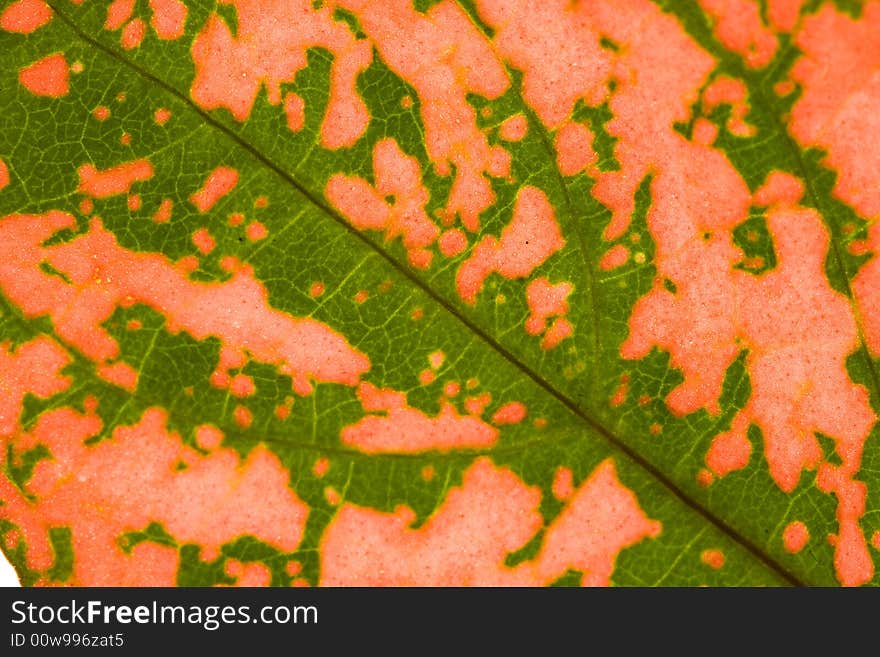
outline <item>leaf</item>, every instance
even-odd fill
[[[880,316],[876,302],[879,195],[874,47],[880,39],[880,2],[596,1],[582,3],[226,0],[222,2],[14,0],[2,8],[0,164],[0,433],[3,437],[0,520],[3,549],[24,584],[129,585],[696,585],[875,584],[880,535],[876,357],[880,354]]]

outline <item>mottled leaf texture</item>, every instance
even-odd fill
[[[0,35],[0,544],[24,585],[876,585],[880,580],[880,445],[878,439],[880,328],[880,177],[880,2],[805,0],[2,0]]]

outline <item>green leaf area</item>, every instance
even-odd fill
[[[0,545],[24,585],[561,585],[684,586],[876,585],[880,580],[880,450],[877,439],[878,385],[870,326],[871,225],[866,181],[846,144],[880,139],[805,128],[860,91],[844,80],[862,69],[845,44],[880,35],[873,13],[851,3],[748,3],[746,19],[678,0],[566,3],[128,0],[2,0],[0,26]]]

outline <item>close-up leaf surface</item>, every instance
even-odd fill
[[[880,120],[880,2],[800,0],[326,0],[2,0],[0,18],[0,545],[23,586],[545,586],[856,586],[880,584],[880,378],[880,268],[873,254],[880,246]]]

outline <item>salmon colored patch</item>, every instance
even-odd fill
[[[244,564],[236,559],[228,558],[224,565],[224,572],[231,577],[235,577],[236,578],[242,575],[244,571]]]
[[[489,163],[486,170],[489,175],[498,178],[509,178],[512,161],[510,153],[501,146],[495,145],[490,147],[490,156]]]
[[[154,111],[154,120],[157,125],[162,126],[166,124],[170,119],[172,114],[170,110],[166,108],[160,108]]]
[[[218,369],[213,371],[209,378],[210,384],[218,388],[228,388],[231,382],[231,378],[228,372]]]
[[[371,413],[354,424],[344,427],[341,433],[342,442],[367,453],[414,453],[432,450],[448,451],[453,449],[490,447],[496,443],[498,431],[477,417],[460,415],[452,404],[441,401],[441,409],[437,417],[430,417],[421,411],[408,406],[406,394],[388,389],[379,389],[369,383],[362,383],[356,390],[364,411]]]
[[[710,470],[704,469],[700,469],[697,474],[696,480],[699,485],[704,488],[710,486],[714,481],[714,476]]]
[[[293,92],[287,92],[284,98],[284,110],[288,128],[293,132],[297,132],[303,129],[305,125],[305,103],[301,96]]]
[[[755,68],[763,67],[773,59],[778,45],[776,36],[763,23],[758,2],[754,0],[699,0],[700,5],[706,13],[713,17],[714,21],[713,31],[716,37],[725,47],[741,55],[749,66]]]
[[[431,195],[422,183],[422,173],[418,160],[404,153],[393,138],[385,138],[376,143],[373,152],[374,187],[361,177],[335,174],[328,180],[325,192],[328,199],[354,227],[363,230],[384,230],[386,242],[401,236],[411,264],[421,264],[423,269],[430,264],[430,252],[426,250],[438,237],[439,229],[425,212],[424,207]],[[388,203],[386,197],[391,197],[394,202]]]
[[[263,195],[256,197],[254,204],[254,208],[261,209],[266,208],[269,202],[267,197]]]
[[[121,44],[124,49],[129,50],[136,48],[140,45],[146,33],[147,25],[142,19],[136,18],[125,25],[122,31],[121,40]]]
[[[229,214],[228,221],[229,225],[233,227],[240,226],[244,222],[245,218],[244,214],[239,212]]]
[[[725,563],[725,557],[722,551],[717,549],[707,549],[702,552],[700,558],[703,563],[716,570],[722,568]]]
[[[10,181],[10,177],[8,168],[4,160],[0,157],[0,190],[1,190],[8,186]]]
[[[588,28],[591,22],[584,6],[560,2],[533,3],[528,0],[479,0],[476,4],[481,19],[495,30],[494,47],[514,68],[522,72],[522,96],[548,129],[556,129],[571,115],[577,101],[583,99],[591,106],[599,105],[605,98],[607,89],[603,79],[611,70],[611,56],[599,46],[599,37]]]
[[[572,122],[564,124],[557,132],[555,139],[555,146],[557,154],[556,159],[557,166],[561,174],[565,176],[573,176],[597,163],[598,157],[592,148],[593,134],[587,126],[580,123]]]
[[[225,573],[230,576],[236,578],[234,586],[249,587],[263,587],[268,586],[271,580],[271,572],[264,564],[257,562],[243,563],[234,559],[227,559],[225,566]]]
[[[252,396],[256,391],[256,387],[252,378],[248,375],[239,373],[232,377],[229,384],[229,389],[231,394],[240,398]]]
[[[556,469],[552,485],[552,492],[555,498],[560,501],[565,501],[569,500],[575,491],[575,487],[573,481],[573,473],[571,469],[566,467],[561,466]]]
[[[613,407],[617,407],[621,405],[626,401],[628,390],[628,386],[630,379],[628,374],[621,375],[619,384],[616,390],[610,399],[610,403]]]
[[[203,227],[195,231],[192,236],[192,242],[203,255],[209,254],[216,247],[216,242],[208,230],[209,229]]]
[[[840,536],[834,554],[838,579],[845,585],[858,585],[872,579],[873,568],[859,524],[865,503],[865,484],[854,479],[859,469],[864,443],[876,419],[864,387],[850,381],[845,360],[858,346],[858,331],[849,301],[832,288],[824,271],[830,235],[817,211],[793,204],[803,189],[784,174],[774,174],[757,196],[760,202],[772,202],[765,219],[777,254],[777,267],[758,278],[733,267],[743,256],[733,242],[732,227],[748,218],[750,199],[741,180],[725,189],[723,211],[683,210],[672,213],[673,205],[658,211],[657,204],[669,202],[657,186],[659,178],[652,185],[655,202],[647,221],[657,244],[656,264],[659,275],[675,282],[678,291],[673,296],[660,282],[636,304],[629,324],[631,333],[620,349],[625,358],[643,358],[656,346],[670,353],[672,365],[682,370],[685,380],[665,399],[672,412],[682,415],[704,408],[715,415],[721,411],[718,402],[725,373],[744,348],[748,350],[746,361],[753,393],[736,424],[758,424],[765,438],[765,454],[773,479],[785,493],[796,489],[802,470],[818,468],[816,482],[820,490],[837,495]],[[722,181],[737,174],[723,157],[701,173],[718,195],[725,186]],[[843,463],[836,465],[825,462],[815,431],[831,437]],[[738,438],[740,461],[746,450],[744,441]],[[819,337],[812,327],[824,327]]]
[[[348,504],[342,506],[324,533],[320,545],[322,559],[321,586],[503,586],[535,586],[550,583],[569,570],[584,571],[583,586],[609,585],[619,551],[660,533],[661,524],[644,516],[634,495],[619,482],[611,459],[599,465],[547,529],[538,557],[512,568],[504,565],[505,558],[528,542],[544,525],[539,509],[541,496],[538,488],[525,485],[510,469],[496,467],[485,457],[477,459],[465,473],[461,485],[450,490],[442,505],[417,529],[410,528],[416,514],[404,506],[389,514]]]
[[[526,118],[523,114],[516,114],[503,121],[499,129],[499,135],[503,140],[513,142],[520,141],[526,136],[528,129],[528,122]]]
[[[99,400],[93,395],[87,395],[83,402],[83,408],[87,414],[94,414],[97,410],[99,406]]]
[[[250,427],[253,421],[253,413],[246,407],[242,405],[237,405],[233,412],[233,417],[237,425],[243,429],[246,429]]]
[[[149,0],[149,6],[153,13],[150,23],[159,38],[163,40],[173,40],[183,37],[188,9],[181,0]]]
[[[71,382],[69,378],[60,374],[61,370],[73,361],[66,351],[50,338],[42,336],[20,345],[15,349],[11,349],[8,342],[0,343],[0,383],[3,393],[0,397],[0,437],[10,436],[16,431],[25,396],[29,394],[45,399],[66,390]]]
[[[662,425],[658,423],[652,423],[649,427],[649,433],[652,435],[659,435],[662,431]]]
[[[527,412],[526,406],[520,402],[508,402],[495,411],[492,417],[492,423],[496,425],[515,424],[520,422],[525,419]]]
[[[325,291],[325,287],[323,283],[319,282],[314,282],[311,286],[309,290],[309,294],[312,298],[316,298],[322,295]]]
[[[131,144],[131,135],[128,133],[123,133],[120,138],[120,143],[123,145],[127,146]]]
[[[432,383],[436,380],[436,375],[434,371],[430,370],[423,370],[419,375],[419,380],[422,385],[428,385]]]
[[[424,249],[420,249],[410,252],[408,255],[408,261],[414,268],[423,270],[429,268],[434,256],[430,251]]]
[[[176,585],[177,573],[179,566],[179,554],[176,547],[147,542],[142,542],[132,548],[131,552],[128,556],[122,583],[111,585],[118,586],[140,587],[155,586],[169,587]]]
[[[483,393],[479,395],[467,398],[464,403],[466,411],[470,414],[476,416],[480,416],[484,413],[486,408],[491,402],[492,397],[490,393]]]
[[[716,477],[722,477],[733,471],[747,467],[751,455],[752,445],[746,435],[748,427],[748,418],[743,414],[736,414],[730,431],[716,435],[713,439],[705,460],[707,465]]]
[[[871,540],[871,544],[875,549],[880,550],[880,529],[874,532]]]
[[[209,451],[217,450],[221,445],[224,438],[224,433],[214,425],[206,424],[198,426],[195,432],[196,442],[200,448]]]
[[[244,565],[243,570],[234,585],[242,587],[265,587],[269,585],[271,581],[271,571],[265,564],[258,562],[251,562]]]
[[[369,292],[365,290],[360,290],[355,294],[354,300],[357,304],[361,304],[365,302],[369,297]]]
[[[722,104],[729,104],[732,109],[726,125],[731,134],[742,137],[750,137],[756,133],[755,127],[745,122],[745,118],[749,110],[747,99],[747,89],[744,81],[724,76],[720,76],[707,86],[703,93],[704,110],[707,114],[716,107]]]
[[[105,106],[98,106],[92,111],[92,116],[97,120],[102,122],[106,120],[110,117],[111,113],[110,109]]]
[[[151,163],[146,159],[140,159],[114,166],[102,171],[90,164],[81,165],[77,171],[80,181],[78,191],[94,198],[104,198],[120,194],[127,194],[134,183],[146,181],[153,177],[154,173]]]
[[[9,550],[13,550],[19,543],[21,538],[20,534],[17,529],[11,529],[6,532],[4,540],[5,547]]]
[[[716,141],[719,131],[717,126],[706,118],[699,118],[694,123],[692,134],[693,141],[697,144],[707,146],[711,146]]]
[[[156,223],[165,223],[169,221],[171,217],[173,206],[173,201],[167,198],[162,200],[157,210],[152,217]]]
[[[410,316],[411,320],[416,321],[421,320],[424,316],[424,312],[422,308],[417,308],[412,311]]]
[[[544,334],[543,349],[549,349],[555,347],[560,341],[573,333],[573,328],[568,321],[564,319],[569,309],[567,298],[573,289],[573,285],[568,282],[552,284],[543,276],[530,282],[526,288],[526,298],[530,313],[525,323],[525,329],[528,334],[535,336]],[[548,318],[557,318],[548,329]]]
[[[445,354],[441,351],[438,350],[429,354],[428,359],[431,368],[435,370],[441,368],[445,360]]]
[[[459,383],[455,382],[450,382],[444,385],[444,395],[451,398],[457,396],[460,392],[461,387]]]
[[[468,258],[460,267],[456,276],[456,286],[461,299],[470,304],[475,304],[477,296],[489,275],[497,273],[508,279],[527,277],[553,254],[565,245],[553,208],[544,192],[535,187],[526,186],[519,191],[514,205],[512,221],[502,230],[500,239],[490,235],[485,236],[474,248]]]
[[[311,380],[356,385],[370,366],[368,358],[352,348],[342,336],[316,320],[294,318],[269,306],[265,287],[255,279],[251,268],[230,258],[226,263],[231,278],[224,282],[195,282],[163,255],[131,251],[122,248],[96,217],[91,220],[89,231],[69,241],[46,247],[39,246],[56,231],[76,226],[74,217],[54,210],[43,215],[10,215],[0,219],[0,245],[12,253],[0,260],[0,287],[9,300],[18,305],[27,317],[50,315],[60,338],[93,360],[103,362],[118,357],[119,346],[102,325],[122,301],[145,304],[166,316],[168,331],[185,330],[198,341],[213,335],[222,342],[218,371],[244,367],[247,355],[255,361],[276,365],[280,373],[291,377],[295,391],[303,395],[311,393]],[[68,276],[71,283],[42,271],[38,264],[45,261]],[[234,317],[223,310],[236,307]]]
[[[143,326],[142,321],[135,319],[127,321],[126,328],[131,331],[136,331],[141,329]]]
[[[445,257],[450,258],[455,257],[466,250],[468,243],[467,237],[461,229],[454,228],[443,232],[438,241],[440,251]]]
[[[21,84],[34,95],[58,98],[66,95],[69,91],[69,75],[67,62],[63,54],[57,53],[43,58],[20,70],[18,76]]]
[[[321,478],[329,471],[330,465],[330,461],[327,457],[323,457],[318,459],[313,466],[312,471],[315,477]]]
[[[6,31],[25,34],[29,34],[48,23],[52,18],[51,8],[41,0],[18,0],[7,7],[0,15],[0,28]]]
[[[605,126],[616,142],[613,154],[622,167],[619,171],[598,172],[593,195],[614,213],[603,237],[611,242],[625,233],[632,218],[636,189],[648,173],[660,171],[653,187],[663,175],[699,179],[711,157],[683,157],[687,172],[672,153],[687,146],[684,138],[670,128],[675,121],[687,121],[706,77],[716,64],[712,58],[700,50],[676,20],[651,3],[603,0],[587,3],[543,3],[538,12],[529,1],[480,0],[476,3],[481,19],[495,29],[495,48],[516,68],[523,71],[523,92],[526,101],[549,128],[556,128],[568,119],[580,99],[590,106],[597,106],[607,100],[614,119]],[[706,192],[691,188],[691,183],[669,181],[662,186],[670,191],[666,198],[696,207],[705,203]],[[601,47],[600,40],[603,36],[627,46],[617,53]],[[644,112],[644,99],[651,98],[651,112]],[[617,85],[609,98],[608,90],[612,78]],[[641,27],[635,39],[634,25]],[[664,57],[658,58],[655,53],[662,50]],[[719,194],[726,204],[728,196]]]
[[[334,56],[330,76],[330,97],[320,129],[321,146],[333,149],[352,146],[363,134],[369,122],[369,111],[355,89],[357,77],[372,62],[372,44],[367,40],[357,40],[344,22],[333,20],[333,10],[328,4],[316,9],[310,0],[268,3],[262,0],[225,0],[235,8],[237,17],[237,33],[234,38],[226,22],[213,12],[194,40],[191,51],[196,70],[191,89],[193,100],[205,109],[226,108],[238,122],[249,116],[260,89],[265,85],[269,102],[277,106],[281,101],[281,83],[293,83],[298,72],[307,66],[307,48],[326,48]]]
[[[222,545],[248,534],[287,553],[297,548],[304,531],[308,509],[288,486],[289,472],[268,449],[257,445],[243,461],[232,448],[220,448],[205,456],[182,443],[179,435],[167,432],[165,412],[150,408],[135,426],[115,428],[111,438],[87,446],[83,441],[100,433],[101,419],[65,408],[47,411],[38,418],[33,431],[16,438],[21,447],[45,444],[54,458],[38,462],[28,486],[34,498],[29,500],[5,478],[0,478],[0,494],[6,502],[4,514],[19,526],[28,543],[28,566],[42,570],[49,566],[53,557],[47,533],[51,526],[71,526],[74,553],[72,585],[173,585],[178,551],[163,550],[159,559],[156,548],[134,549],[130,557],[115,542],[122,533],[158,522],[179,542],[202,545],[204,558],[216,558]],[[189,466],[181,471],[174,467],[179,461]],[[151,563],[157,567],[132,572]]]
[[[847,251],[854,256],[860,256],[868,254],[871,250],[871,244],[866,240],[856,240],[847,245]]]
[[[202,187],[197,192],[190,196],[190,201],[202,214],[210,209],[224,196],[231,192],[237,184],[239,179],[239,174],[236,169],[226,166],[218,166],[210,173]]]
[[[140,209],[142,205],[142,200],[140,194],[132,194],[127,197],[127,206],[130,211],[136,211]]]
[[[790,553],[795,554],[801,551],[805,547],[809,540],[809,532],[807,526],[801,521],[794,521],[785,526],[782,537],[784,548]]]
[[[880,134],[880,117],[874,109],[880,97],[880,79],[876,74],[880,61],[880,3],[864,3],[861,18],[856,19],[836,10],[833,5],[824,6],[816,13],[804,17],[802,25],[795,38],[795,44],[804,54],[791,69],[791,79],[801,85],[802,93],[791,110],[790,132],[801,145],[820,147],[828,153],[824,163],[838,173],[833,193],[865,217],[873,217],[880,213],[880,191],[876,184],[876,173],[880,165],[880,144],[869,136]],[[828,71],[842,72],[835,76]]]
[[[199,269],[199,259],[195,256],[189,255],[183,257],[176,261],[175,266],[177,270],[187,274],[192,273]]]
[[[453,217],[458,214],[464,226],[473,233],[479,229],[479,214],[493,204],[495,197],[485,173],[492,175],[494,156],[485,134],[477,127],[475,110],[466,97],[470,93],[491,99],[499,97],[509,86],[508,74],[493,52],[489,43],[462,8],[450,0],[435,4],[423,14],[416,11],[409,0],[391,0],[384,2],[362,2],[358,0],[344,0],[336,3],[355,14],[363,30],[389,68],[414,88],[419,98],[427,152],[437,173],[445,177],[456,171],[445,212]]]
[[[253,241],[258,241],[263,239],[268,236],[268,230],[260,221],[252,221],[245,227],[245,234],[248,240]]]
[[[801,9],[804,4],[805,0],[768,0],[767,15],[772,25],[778,30],[784,32],[789,32],[793,30],[797,23]]]
[[[122,362],[100,365],[97,369],[98,376],[108,382],[132,392],[137,388],[138,376],[138,372],[129,364]]]
[[[134,9],[136,0],[114,0],[108,5],[106,19],[104,25],[104,29],[112,31],[120,29],[132,16]]]
[[[602,257],[599,262],[599,267],[604,271],[609,271],[625,264],[629,258],[629,249],[624,245],[618,244],[608,250]]]
[[[795,91],[796,87],[795,83],[790,80],[786,80],[777,83],[773,86],[773,90],[775,94],[781,97],[784,97],[789,95]]]
[[[537,489],[526,486],[509,470],[495,467],[488,459],[480,458],[468,469],[460,486],[451,490],[437,511],[416,531],[408,527],[416,517],[412,511],[402,505],[393,513],[384,513],[347,504],[340,509],[322,537],[320,548],[323,565],[320,584],[324,586],[357,585],[361,586],[402,585],[487,585],[516,582],[511,576],[514,571],[503,566],[504,558],[523,544],[540,528],[542,521],[537,509],[541,496]],[[353,536],[360,537],[354,550],[351,543]]]
[[[430,465],[427,465],[422,468],[420,473],[422,478],[426,481],[432,481],[436,474],[434,467]]]

